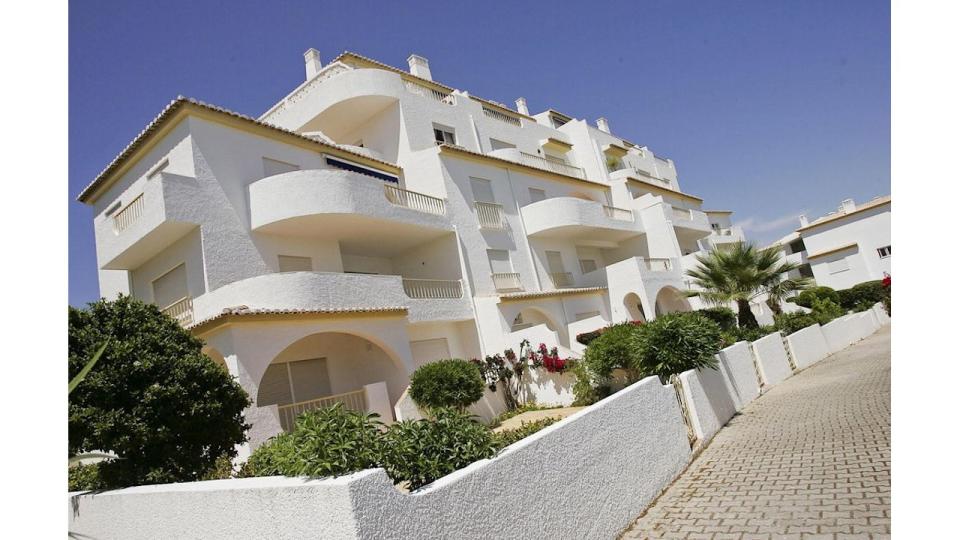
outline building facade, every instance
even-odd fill
[[[863,282],[882,279],[891,273],[891,196],[883,196],[859,205],[850,198],[842,201],[838,209],[811,222],[804,216],[800,216],[800,227],[776,243],[786,261],[802,265],[788,277],[803,276],[813,278],[817,285],[840,289],[845,289]]]
[[[247,413],[253,447],[291,424],[297,412],[338,401],[392,419],[403,414],[409,375],[420,365],[444,357],[475,358],[517,347],[523,339],[558,347],[562,355],[576,356],[583,350],[575,335],[621,321],[651,319],[661,314],[692,309],[683,273],[701,251],[723,248],[744,238],[726,212],[702,210],[702,199],[681,190],[674,161],[612,134],[605,118],[593,125],[550,109],[532,115],[521,97],[513,109],[433,81],[427,59],[412,55],[406,71],[348,52],[324,65],[313,48],[305,54],[306,80],[257,119],[183,97],[172,101],[78,197],[93,207],[101,296],[128,294],[157,305],[207,342],[205,351],[237,377],[255,404]],[[570,392],[534,380],[538,402],[565,402]],[[484,399],[475,412],[488,418],[499,412],[497,399]]]

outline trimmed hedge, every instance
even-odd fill
[[[840,304],[840,295],[837,291],[830,287],[824,286],[820,286],[807,289],[803,291],[796,296],[787,300],[789,302],[794,303],[800,306],[808,308],[812,308],[812,304],[815,299],[827,299],[837,304]]]
[[[420,366],[412,373],[409,395],[418,406],[429,409],[452,407],[463,409],[482,398],[484,390],[484,381],[480,369],[473,363],[459,359],[443,359]]]

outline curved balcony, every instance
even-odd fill
[[[526,166],[571,177],[582,179],[586,178],[585,172],[582,168],[566,163],[550,160],[540,156],[523,152],[515,148],[504,148],[486,153],[490,156],[520,164]]]
[[[642,223],[631,210],[607,206],[597,202],[571,197],[557,197],[535,202],[520,209],[528,236],[544,238],[559,238],[576,241],[610,242],[615,243],[643,232]]]
[[[236,281],[192,300],[192,317],[194,321],[200,321],[219,314],[226,308],[245,306],[251,309],[300,310],[353,310],[383,308],[407,308],[410,322],[445,320],[467,320],[473,318],[471,302],[463,293],[460,280],[406,280],[400,276],[337,273],[333,272],[286,272],[261,275]]]
[[[407,190],[381,180],[349,171],[319,169],[290,172],[264,178],[249,185],[251,229],[258,232],[298,236],[328,237],[345,242],[392,242],[397,251],[452,231],[442,199]]]

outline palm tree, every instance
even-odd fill
[[[738,309],[738,322],[740,327],[759,327],[758,323],[750,308],[750,301],[759,296],[766,294],[777,301],[790,293],[808,288],[810,282],[809,278],[784,279],[783,275],[798,268],[799,264],[782,262],[779,252],[776,248],[759,249],[748,243],[738,242],[730,250],[713,250],[709,254],[697,256],[699,267],[687,271],[687,275],[693,278],[692,283],[703,290],[687,292],[689,296],[698,296],[707,303],[721,305],[736,301]]]

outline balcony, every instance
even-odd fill
[[[286,433],[293,429],[296,418],[306,412],[332,406],[339,403],[347,410],[361,412],[367,412],[367,390],[362,390],[321,397],[323,398],[283,405],[277,407],[281,426]]]
[[[121,198],[121,206],[108,216],[99,216],[94,220],[98,259],[103,269],[129,270],[135,268],[197,227],[199,222],[194,201],[198,199],[196,179],[161,172],[158,177],[145,181],[142,192]]]
[[[290,172],[264,178],[249,184],[249,192],[251,229],[258,232],[286,235],[326,237],[344,242],[372,244],[390,242],[398,249],[411,246],[452,230],[442,199],[404,189],[394,184],[351,171],[328,169],[317,169]]]
[[[409,93],[428,98],[443,104],[452,106],[456,104],[456,98],[453,94],[439,90],[411,80],[404,80],[404,86]]]
[[[659,177],[647,170],[639,167],[634,167],[628,166],[609,173],[610,178],[614,180],[628,178],[634,178],[668,189],[673,189],[672,182],[668,179]]]
[[[523,289],[519,273],[493,273],[491,276],[495,288],[497,292],[511,292],[522,291]]]
[[[667,215],[675,228],[680,228],[685,229],[693,233],[699,237],[703,237],[712,233],[712,229],[707,216],[703,211],[699,210],[674,206],[670,206]]]
[[[495,203],[479,202],[475,202],[475,207],[477,219],[481,229],[502,230],[506,229],[506,223],[503,217],[502,205]]]
[[[561,162],[547,159],[538,155],[526,153],[514,148],[506,148],[489,152],[488,155],[523,165],[563,175],[583,179],[587,178],[582,168]]]
[[[643,230],[642,223],[631,210],[604,205],[598,202],[571,197],[556,197],[532,203],[522,208],[521,212],[528,237],[534,238],[554,238],[575,241],[607,243],[611,247],[624,239],[641,234]]]
[[[192,298],[188,297],[185,297],[161,309],[161,313],[169,316],[176,320],[182,326],[188,326],[194,322],[193,315],[193,307]]]
[[[336,311],[393,308],[408,308],[407,316],[411,322],[446,320],[467,320],[474,317],[470,300],[463,295],[461,282],[457,280],[429,280],[404,278],[400,276],[338,273],[334,272],[286,272],[261,275],[237,281],[193,299],[193,320],[198,321],[220,314],[224,308],[246,306],[251,309],[306,310],[325,310]]]

